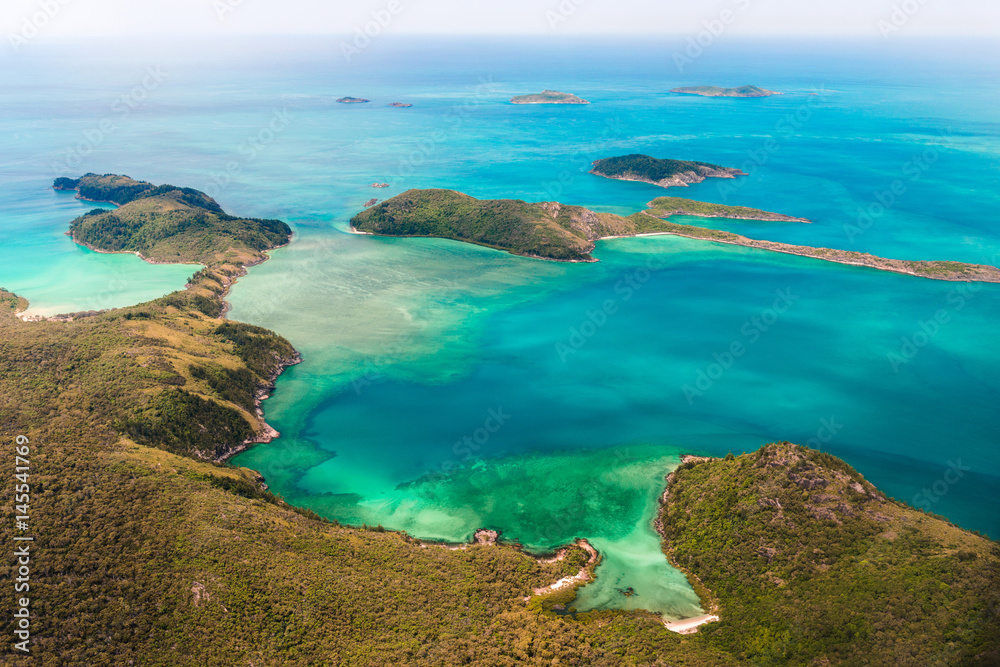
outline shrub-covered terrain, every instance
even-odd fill
[[[149,260],[157,262],[195,262],[207,265],[224,263],[243,265],[261,261],[263,251],[286,244],[292,234],[288,225],[278,220],[244,219],[226,214],[212,198],[197,190],[166,185],[157,187],[125,176],[88,174],[78,179],[59,178],[54,183],[55,189],[78,190],[80,198],[119,204],[117,210],[94,209],[73,221],[70,226],[70,232],[75,241],[97,250],[109,252],[135,252]]]
[[[722,620],[689,637],[669,632],[652,614],[596,613],[559,617],[555,606],[572,602],[564,591],[542,600],[530,592],[576,572],[590,557],[580,546],[569,547],[565,559],[542,563],[509,546],[479,545],[450,550],[376,528],[347,528],[289,506],[268,491],[255,471],[223,465],[214,460],[266,431],[250,394],[297,357],[289,342],[262,328],[220,320],[223,293],[244,267],[213,263],[193,276],[187,289],[149,303],[62,321],[23,322],[15,316],[25,300],[0,289],[0,429],[8,443],[18,434],[30,439],[31,629],[31,656],[5,652],[3,665],[174,666],[289,665],[617,665],[702,666],[782,664],[996,664],[997,545],[888,500],[838,459],[786,445],[728,461],[685,465],[675,476],[662,519],[670,551],[707,597],[721,605]],[[14,486],[0,485],[5,531],[14,525]],[[0,581],[14,580],[16,561],[0,558]],[[13,618],[4,612],[0,631],[12,638]],[[9,611],[15,593],[8,587],[0,597]]]
[[[709,645],[759,665],[851,664],[856,665],[1000,665],[1000,545],[887,498],[843,461],[820,452],[784,443],[768,445],[756,452],[724,460],[688,461],[672,474],[661,519],[668,549],[674,561],[698,577],[720,609],[721,622],[704,626],[700,632]]]

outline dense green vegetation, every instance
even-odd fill
[[[516,96],[509,101],[515,104],[589,104],[589,101],[583,99],[574,94],[550,90],[545,90],[540,93]]]
[[[724,619],[692,636],[674,635],[650,614],[600,613],[560,616],[572,593],[528,599],[532,590],[577,572],[589,555],[574,545],[562,561],[540,562],[508,546],[470,546],[461,551],[422,545],[400,533],[343,527],[287,505],[265,489],[258,474],[212,461],[267,428],[252,408],[251,392],[297,357],[289,342],[262,328],[218,320],[224,292],[244,266],[216,262],[194,274],[186,289],[148,303],[68,321],[23,322],[13,315],[25,301],[0,289],[0,423],[6,438],[20,433],[30,438],[32,656],[7,655],[5,665],[359,665],[636,665],[887,664],[996,664],[997,545],[887,500],[846,465],[830,456],[786,446],[724,461],[683,466],[677,474],[663,516],[673,556],[712,589]],[[539,205],[552,220],[584,218],[583,208]],[[13,484],[0,485],[6,525],[12,526]],[[15,561],[0,558],[0,580],[13,580]],[[12,637],[12,618],[5,613],[0,628]],[[874,613],[885,594],[887,619]],[[641,224],[670,224],[647,215]]]
[[[713,97],[764,97],[783,94],[751,85],[730,88],[724,88],[716,86],[701,86],[674,88],[671,92],[676,93],[689,94]]]
[[[721,607],[721,622],[704,626],[700,633],[708,644],[759,665],[851,664],[856,665],[1000,665],[1000,545],[886,498],[848,465],[830,455],[785,443],[726,460],[686,462],[673,474],[662,518],[666,540],[674,560],[698,576]]]
[[[791,221],[808,222],[808,220],[747,207],[726,205],[702,202],[678,197],[658,197],[648,204],[653,210],[647,212],[652,215],[662,218],[667,218],[673,215],[684,215],[702,217],[716,217],[734,219],[742,219],[772,221]]]
[[[743,174],[740,170],[723,167],[719,165],[701,162],[667,159],[660,159],[640,154],[629,155],[607,158],[595,161],[592,166],[591,173],[605,177],[627,180],[636,180],[657,184],[680,184],[684,182],[698,182],[708,176],[733,176]]]
[[[285,223],[277,220],[245,219],[226,214],[212,198],[196,190],[166,185],[159,187],[124,176],[89,174],[79,179],[57,179],[53,186],[58,189],[77,189],[82,198],[119,204],[117,210],[94,209],[70,223],[70,233],[77,242],[102,251],[117,252],[136,252],[153,261],[243,265],[263,260],[263,251],[287,243],[292,231]]]
[[[712,204],[674,197],[661,197],[650,202],[651,209],[625,217],[554,203],[529,203],[519,200],[479,200],[451,190],[410,190],[356,215],[350,223],[359,231],[387,236],[432,237],[457,240],[509,251],[515,254],[565,261],[593,261],[594,241],[606,237],[662,233],[733,244],[944,280],[1000,282],[1000,269],[991,266],[937,261],[906,261],[881,258],[864,253],[786,244],[752,239],[729,232],[677,223],[662,219],[677,214],[706,217],[725,217],[779,221],[805,220],[750,208]]]
[[[505,250],[518,254],[561,260],[591,260],[589,254],[594,246],[586,225],[573,224],[583,217],[593,217],[596,221],[599,216],[579,207],[555,207],[548,211],[543,204],[533,204],[518,200],[479,200],[451,190],[428,189],[407,191],[356,215],[350,222],[358,231],[393,236],[421,236],[454,239]]]

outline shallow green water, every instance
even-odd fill
[[[47,189],[53,177],[112,171],[206,190],[233,214],[286,218],[296,229],[295,241],[237,283],[231,317],[273,328],[290,339],[306,360],[282,375],[265,415],[284,437],[234,459],[263,473],[276,493],[339,520],[405,529],[419,536],[459,541],[486,526],[541,552],[575,537],[587,537],[606,555],[597,583],[583,589],[577,607],[639,606],[678,616],[695,612],[693,594],[663,560],[650,524],[663,477],[681,453],[747,452],[775,439],[806,443],[843,457],[885,491],[969,527],[1000,535],[1000,291],[995,285],[960,294],[959,286],[745,249],[662,237],[603,242],[595,264],[562,266],[445,241],[380,239],[346,234],[348,219],[372,196],[388,197],[411,187],[451,187],[479,196],[561,201],[621,213],[634,212],[665,191],[645,184],[616,182],[587,175],[590,160],[631,151],[746,167],[735,193],[710,181],[676,194],[809,217],[813,225],[713,221],[713,226],[780,241],[867,251],[888,257],[997,263],[1000,250],[1000,136],[994,119],[1000,93],[997,58],[971,59],[961,45],[719,44],[682,78],[673,72],[668,43],[384,42],[347,67],[332,44],[302,40],[268,49],[258,40],[178,52],[177,45],[113,47],[102,53],[32,46],[6,74],[0,138],[0,284],[27,296],[39,313],[96,309],[141,301],[181,286],[194,267],[151,267],[133,257],[90,254],[63,236],[67,223],[91,206]],[[755,83],[790,93],[760,100],[711,100],[666,94],[697,79]],[[571,109],[508,106],[509,96],[553,86],[579,94],[594,104]],[[124,117],[111,110],[154,64],[170,74]],[[907,190],[858,236],[846,229],[900,178]],[[277,111],[289,113],[288,129],[251,152],[246,148]],[[117,127],[91,146],[85,138],[109,116]],[[935,158],[915,181],[906,167],[923,154]],[[967,468],[958,484],[941,486],[951,462]],[[893,365],[905,339],[920,342],[911,359]],[[333,100],[348,94],[372,98],[372,105],[339,105]],[[941,311],[949,320],[930,335],[923,327]],[[780,150],[754,161],[771,137],[779,138]],[[383,101],[414,101],[412,109],[388,109]],[[745,347],[738,359],[725,356],[735,342]],[[386,192],[367,187],[373,180],[392,183]]]

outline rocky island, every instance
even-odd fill
[[[684,87],[674,88],[670,92],[674,93],[703,96],[708,97],[729,97],[752,98],[768,97],[774,95],[782,95],[783,93],[766,89],[751,85],[729,88],[724,88],[716,86],[704,86]]]
[[[348,104],[352,104],[367,103],[371,101],[363,98],[352,97],[343,97],[336,100],[339,103]]]
[[[665,188],[674,187],[686,187],[690,184],[703,182],[706,178],[733,178],[747,174],[740,170],[702,162],[668,159],[660,159],[641,154],[628,155],[597,160],[592,165],[591,174],[613,179],[648,183]]]
[[[519,200],[479,200],[455,191],[440,189],[413,189],[355,215],[350,224],[355,231],[383,236],[427,237],[452,239],[507,251],[517,255],[557,261],[586,262],[598,261],[591,255],[597,240],[642,235],[667,234],[810,257],[822,260],[947,281],[1000,282],[1000,271],[997,267],[945,261],[911,261],[888,259],[854,251],[810,247],[753,239],[728,232],[671,222],[666,219],[680,211],[690,216],[709,212],[711,217],[779,221],[805,220],[745,207],[731,207],[675,198],[651,201],[652,208],[626,217],[553,202],[531,203]]]
[[[573,94],[550,90],[544,90],[542,93],[516,96],[509,101],[514,104],[590,104],[590,102],[579,97]]]
[[[408,108],[413,107],[412,103],[393,102],[386,106],[397,108]]]

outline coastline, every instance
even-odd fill
[[[869,264],[836,257],[825,257],[803,250],[831,250],[812,248],[808,246],[797,246],[768,241],[764,241],[733,235],[743,240],[711,238],[686,234],[674,231],[664,231],[660,232],[650,232],[632,235],[602,237],[597,240],[608,240],[620,238],[633,238],[649,236],[669,235],[701,241],[719,243],[805,257],[837,264],[855,266],[927,279],[951,282],[975,282],[1000,283],[1000,269],[984,265],[967,265],[971,266],[982,266],[987,270],[993,268],[996,275],[991,279],[983,278],[971,278],[956,276],[932,276],[890,265]],[[886,262],[900,262],[904,261],[872,256],[874,260]],[[846,253],[853,251],[833,251]]]
[[[678,563],[674,557],[673,549],[667,538],[663,522],[663,511],[669,501],[670,489],[679,466],[665,476],[664,490],[658,499],[658,510],[653,523],[654,529],[661,542],[661,550],[671,566],[684,574],[692,588],[698,596],[705,614],[695,617],[673,621],[664,621],[664,625],[667,629],[680,634],[691,634],[697,632],[698,627],[706,623],[719,621],[722,611],[718,602],[711,590],[707,588],[697,575]],[[717,460],[712,457],[699,456],[687,454],[681,456],[681,465]]]
[[[728,169],[724,171],[716,170],[708,170],[701,172],[686,171],[658,181],[635,175],[611,175],[592,169],[588,173],[613,180],[645,183],[667,189],[671,187],[688,187],[693,184],[699,184],[710,178],[734,179],[738,176],[744,176],[749,175],[738,169]]]

